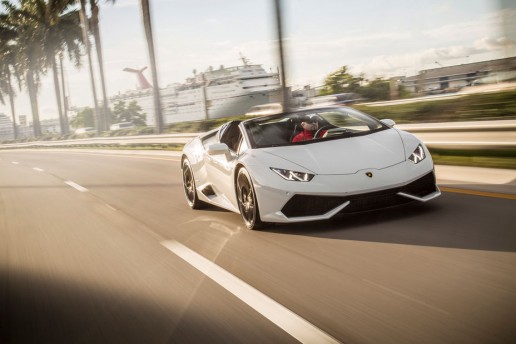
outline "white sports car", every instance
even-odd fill
[[[231,121],[190,141],[183,149],[181,166],[186,200],[191,208],[199,210],[206,202],[240,214],[249,229],[259,228],[264,222],[287,223],[328,219],[338,214],[376,209],[405,203],[414,200],[424,202],[441,195],[435,180],[433,161],[425,145],[412,134],[393,128],[394,121],[377,119],[351,108],[338,106],[313,109],[303,109],[292,112],[255,118],[243,121]]]

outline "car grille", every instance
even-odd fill
[[[404,186],[370,193],[359,194],[347,196],[327,196],[305,195],[298,194],[293,196],[285,205],[282,209],[282,213],[288,217],[315,216],[322,215],[328,212],[347,201],[351,203],[340,212],[343,213],[350,213],[377,209],[404,204],[413,200],[397,194],[401,192],[419,197],[423,197],[436,191],[435,173],[431,172],[426,175]]]

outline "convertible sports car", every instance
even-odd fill
[[[285,113],[226,123],[219,128],[203,134],[186,144],[183,150],[181,163],[185,195],[189,206],[197,210],[207,203],[221,207],[240,214],[249,229],[259,228],[264,222],[285,223],[329,219],[337,214],[369,210],[398,205],[414,200],[424,202],[441,195],[435,180],[433,161],[425,145],[412,134],[393,128],[394,121],[386,119],[381,121],[349,107],[336,106],[313,109],[303,109]]]

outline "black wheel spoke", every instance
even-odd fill
[[[188,203],[191,208],[196,209],[200,207],[202,202],[198,200],[195,187],[195,181],[193,173],[190,165],[188,160],[184,160],[182,166],[183,182],[183,186],[186,198]]]
[[[258,213],[256,205],[256,199],[252,185],[247,173],[243,172],[245,170],[241,170],[237,178],[237,194],[238,204],[240,211],[245,223],[248,228],[254,228],[256,225],[258,220]]]

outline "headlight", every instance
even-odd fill
[[[273,171],[286,180],[291,181],[309,182],[314,176],[314,174],[307,173],[288,170],[284,169],[274,168],[271,167],[272,172]]]
[[[421,143],[409,157],[408,159],[414,163],[415,164],[417,164],[423,160],[424,160],[426,156],[423,146],[422,147]]]

